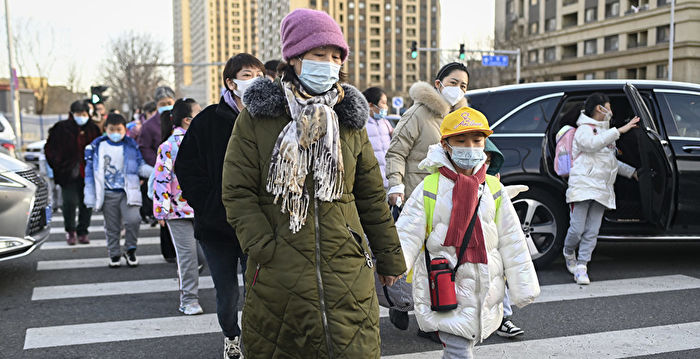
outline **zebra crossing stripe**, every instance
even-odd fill
[[[90,240],[90,244],[83,244],[69,245],[63,240],[59,241],[55,241],[55,240],[44,242],[40,248],[42,250],[67,249],[95,248],[97,247],[106,248],[106,240],[102,239],[100,240]],[[147,245],[151,245],[160,244],[160,237],[144,237],[138,239],[137,246]]]
[[[54,213],[51,221],[52,223],[56,223],[61,222],[59,223],[64,223],[64,219],[62,214],[58,213]],[[102,221],[104,220],[104,216],[102,215],[93,214],[91,217],[91,221]],[[76,219],[78,215],[76,211]]]
[[[104,232],[104,226],[89,226],[87,231],[91,233],[96,232]],[[65,233],[65,232],[64,228],[60,227],[52,227],[50,230],[50,234],[61,234]],[[159,228],[157,227],[152,227],[151,228],[149,224],[140,224],[139,230],[147,230],[151,229],[155,230],[159,230]]]
[[[490,359],[514,357],[521,359],[562,358],[604,358],[608,359],[634,357],[645,355],[652,355],[700,348],[700,322],[685,323],[588,334],[533,340],[516,341],[502,344],[478,345],[475,349],[474,356],[481,359]],[[410,353],[381,357],[387,359],[440,359],[444,353],[440,350],[420,353]]]
[[[37,271],[54,270],[76,269],[87,268],[98,268],[107,266],[108,259],[104,256],[99,258],[84,258],[78,259],[60,260],[38,261],[37,264]],[[139,265],[160,264],[167,263],[162,255],[139,255],[138,257]],[[125,265],[125,260],[122,260],[122,265]]]

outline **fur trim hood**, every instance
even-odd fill
[[[243,101],[251,115],[256,118],[260,116],[265,117],[278,117],[287,115],[286,100],[283,92],[279,84],[266,78],[262,78],[249,87],[244,94]],[[353,129],[361,129],[365,127],[368,117],[369,111],[369,107],[365,98],[356,88],[348,84],[341,84],[345,94],[344,99],[333,108],[338,116],[340,124]]]
[[[452,108],[445,100],[440,93],[436,90],[434,86],[426,82],[417,82],[412,85],[409,91],[409,96],[413,99],[414,103],[418,103],[424,105],[433,112],[441,117],[444,117],[455,109],[467,106],[466,98],[463,98]]]

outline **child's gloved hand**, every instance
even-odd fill
[[[508,185],[510,186],[505,186],[504,188],[506,192],[511,199],[515,197],[521,193],[526,191],[529,190],[529,187],[525,185]]]

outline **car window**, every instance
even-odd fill
[[[531,104],[521,109],[494,128],[495,133],[544,133],[558,103],[561,98],[555,97],[542,100]]]
[[[682,137],[693,137],[700,138],[700,95],[687,94],[667,93],[666,96],[673,119],[676,126],[678,135]]]

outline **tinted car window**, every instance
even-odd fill
[[[695,137],[700,138],[700,95],[682,94],[669,93],[664,96],[666,96],[677,130],[678,135],[682,137]]]
[[[544,133],[558,103],[561,98],[555,97],[542,100],[531,104],[521,109],[512,115],[494,129],[495,133]]]

